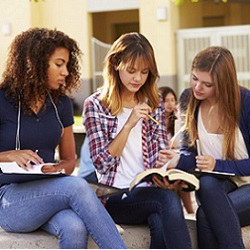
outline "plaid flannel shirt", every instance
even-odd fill
[[[120,161],[120,157],[112,157],[108,149],[108,147],[116,135],[118,120],[117,116],[112,116],[110,110],[105,107],[100,100],[100,92],[96,92],[85,100],[84,104],[83,121],[89,141],[90,154],[97,171],[100,175],[99,181],[104,184],[112,186],[114,182],[114,180]],[[155,165],[158,155],[159,150],[167,148],[167,136],[165,118],[165,112],[163,103],[161,100],[161,104],[151,115],[160,123],[158,125],[150,119],[147,121],[143,119],[142,126],[142,149],[143,153],[144,169],[153,168]]]

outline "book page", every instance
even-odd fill
[[[192,174],[186,173],[188,172],[180,171],[173,171],[171,170],[173,169],[169,170],[169,175],[168,177],[169,181],[181,180],[187,183],[191,189],[190,184],[193,185],[195,190],[198,190],[199,188],[199,180]]]
[[[42,164],[34,165],[26,170],[22,168],[15,162],[0,162],[0,167],[3,173],[14,173],[31,174],[45,174],[42,171],[42,167],[45,165],[56,165],[53,163],[46,163]],[[57,174],[60,172],[56,172],[52,174]]]
[[[174,157],[161,167],[161,168],[163,171],[167,171],[169,165],[177,165],[180,157],[181,156],[177,153]]]

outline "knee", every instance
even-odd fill
[[[66,234],[75,239],[77,238],[84,238],[83,236],[89,235],[88,234],[88,232],[86,228],[84,223],[83,222],[79,217],[78,219],[70,222],[71,223],[67,222],[67,223],[68,224],[63,227],[64,229],[64,234]]]
[[[90,186],[85,179],[79,177],[73,176],[63,178],[65,179],[63,185],[64,183],[64,189],[69,191],[72,195],[78,195],[82,193],[87,194],[85,195],[89,194],[93,195],[93,190]]]
[[[85,226],[81,220],[80,219],[78,220],[76,222],[76,220],[69,222],[71,223],[68,222],[67,226],[63,227],[59,236],[59,238],[60,246],[64,246],[61,248],[66,248],[70,249],[77,248],[87,248],[88,234],[88,232]]]
[[[70,177],[59,178],[64,180],[60,183],[60,192],[64,194],[71,200],[77,201],[77,203],[82,204],[87,204],[91,207],[96,206],[97,202],[99,202],[99,201],[94,191],[88,183],[83,178],[72,176],[68,176]]]
[[[220,186],[219,184],[219,180],[211,176],[202,176],[200,179],[200,188],[198,192],[199,193],[207,192],[209,193],[216,192]]]
[[[170,190],[166,190],[160,189],[161,195],[160,193],[159,200],[163,208],[174,213],[179,215],[180,213],[181,211],[181,214],[183,210],[181,202],[179,197],[176,192]]]
[[[87,228],[86,228],[84,223],[76,214],[69,210],[64,210],[59,213],[52,219],[50,223],[53,224],[56,229],[59,240],[60,249],[61,248],[67,248],[71,249],[76,248],[86,248],[87,246],[88,234]]]

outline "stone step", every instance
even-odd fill
[[[56,237],[52,236],[45,232],[41,230],[36,231],[31,233],[8,233],[0,228],[0,249],[54,249],[58,248],[58,241]],[[137,225],[133,226],[127,225],[122,225],[117,227],[128,249],[145,249],[149,248],[150,241],[149,228],[145,225]],[[187,222],[191,237],[192,241],[192,247],[197,249],[196,225],[195,220],[191,219],[187,219]],[[248,250],[250,247],[250,226],[242,228],[243,239],[246,247]],[[98,248],[90,237],[88,244],[88,249],[94,249]]]
[[[58,248],[58,242],[57,238],[47,233],[42,230],[38,230],[34,232],[30,233],[9,233],[0,228],[0,249],[36,249],[40,248],[49,249],[54,249]],[[118,230],[120,233],[128,249],[145,249],[149,248],[150,242],[150,235],[148,227],[145,225],[120,225],[122,226],[117,225]],[[195,222],[193,221],[188,222],[189,228],[192,232],[194,243],[194,248],[198,248],[196,246]],[[94,241],[89,237],[88,246],[89,249],[96,249],[98,248]]]

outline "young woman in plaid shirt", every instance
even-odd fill
[[[146,169],[156,167],[159,150],[167,148],[167,137],[164,113],[164,107],[158,95],[156,82],[158,75],[153,49],[149,42],[143,35],[136,33],[129,33],[123,35],[115,42],[106,56],[104,70],[104,83],[101,89],[85,100],[84,108],[84,123],[89,141],[89,146],[92,159],[97,171],[99,182],[120,188],[128,188],[130,183],[136,175]],[[191,248],[191,243],[180,200],[177,194],[172,190],[158,188],[148,184],[144,183],[126,194],[110,197],[106,202],[106,207],[116,223],[133,224],[149,223],[151,236],[151,248]],[[158,124],[149,118],[149,114],[160,123]]]

